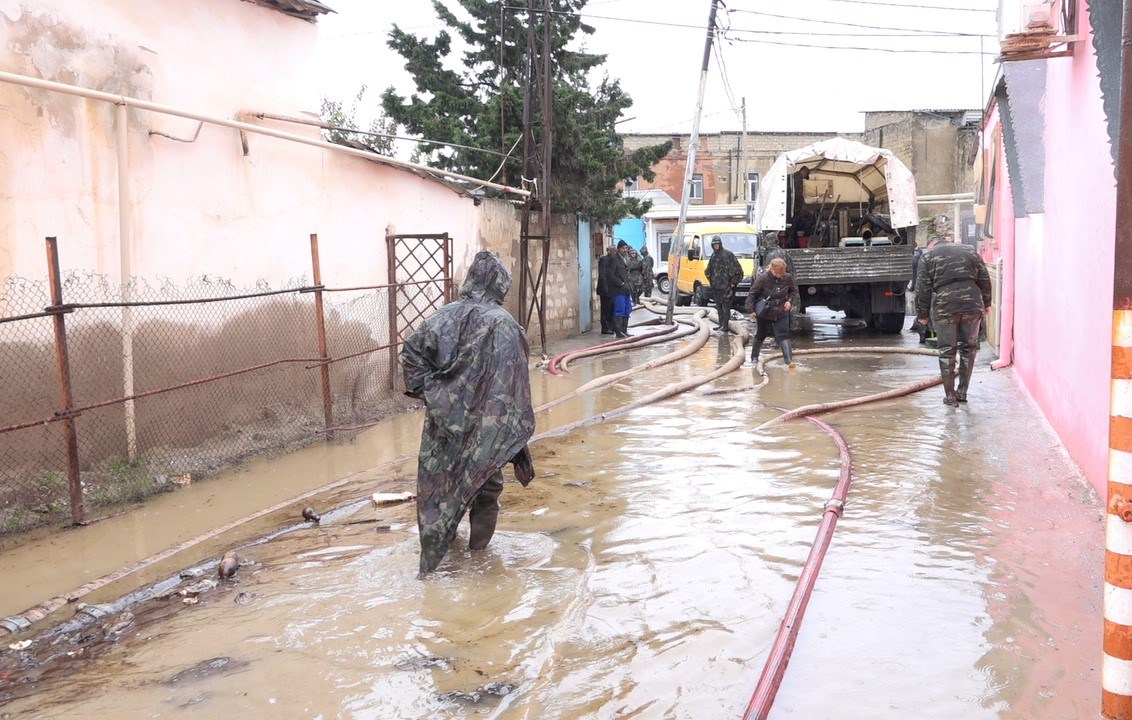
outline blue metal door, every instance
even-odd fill
[[[577,244],[578,266],[579,310],[579,333],[584,333],[590,331],[592,327],[592,304],[593,300],[592,279],[592,245],[590,225],[589,221],[579,221]]]

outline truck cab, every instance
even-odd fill
[[[712,254],[711,240],[716,236],[720,237],[724,248],[734,253],[743,270],[744,276],[736,290],[736,305],[741,306],[750,290],[752,280],[758,269],[758,229],[752,225],[736,222],[686,223],[684,233],[684,256],[680,258],[679,274],[672,290],[676,294],[676,304],[707,306],[712,300],[712,289],[705,273]],[[669,256],[668,277],[675,277],[675,256]]]

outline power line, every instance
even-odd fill
[[[931,33],[935,31],[912,28],[897,28],[886,26],[878,26],[802,17],[783,15],[751,10],[733,9],[729,12],[741,13],[794,21],[814,23],[875,30],[889,30],[899,32],[924,33]],[[975,37],[985,37],[977,33],[969,33],[953,32],[954,36]]]
[[[874,30],[890,30],[896,32],[913,33],[907,37],[994,37],[996,35],[959,32],[945,32],[912,28],[896,28],[848,23],[837,21],[793,17],[747,10],[729,9],[728,12],[739,12],[797,21],[818,23]],[[573,12],[550,10],[549,14],[628,23],[644,25],[691,29],[703,31],[705,26],[686,23],[679,23],[600,15],[583,12]],[[787,34],[817,35],[821,33],[782,31],[752,30],[732,27],[731,32],[755,34]],[[829,35],[862,36],[874,36],[874,33],[833,33]],[[505,9],[527,12],[529,8],[507,5]],[[547,12],[536,8],[535,13]],[[890,35],[895,38],[901,35]]]
[[[902,49],[879,47],[864,47],[780,42],[769,40],[746,38],[729,38],[736,42],[741,42],[789,47],[836,50],[870,51],[875,52],[929,54],[950,55],[980,55],[992,57],[998,53],[973,50],[969,51],[961,50]]]
[[[859,4],[899,8],[931,9],[936,10],[942,10],[962,12],[973,12],[994,13],[998,12],[993,9],[952,7],[946,6],[883,2],[876,0],[827,0],[831,2],[841,2],[853,4]]]

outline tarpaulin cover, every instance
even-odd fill
[[[913,174],[890,150],[872,147],[842,138],[834,138],[784,153],[777,158],[762,181],[757,199],[755,223],[760,230],[785,230],[787,222],[787,193],[792,174],[804,167],[810,168],[810,180],[828,181],[832,187],[832,196],[827,205],[832,207],[833,199],[839,196],[842,207],[868,203],[871,197],[874,202],[887,201],[892,227],[899,228],[917,225],[919,221],[916,186]],[[873,209],[884,213],[883,205]]]
[[[419,456],[417,508],[421,547],[421,572],[435,570],[456,534],[459,523],[483,484],[524,449],[535,427],[531,398],[527,342],[523,329],[500,304],[510,286],[510,276],[496,255],[483,251],[476,256],[457,301],[444,306],[424,321],[405,343],[402,353],[406,393],[425,400],[426,413]]]

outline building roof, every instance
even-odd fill
[[[625,193],[626,196],[638,199],[644,201],[651,201],[653,206],[677,205],[680,203],[672,198],[665,190],[657,188],[642,190],[630,190]]]
[[[336,12],[317,0],[244,0],[266,7],[280,11],[290,16],[314,22],[319,15]]]

